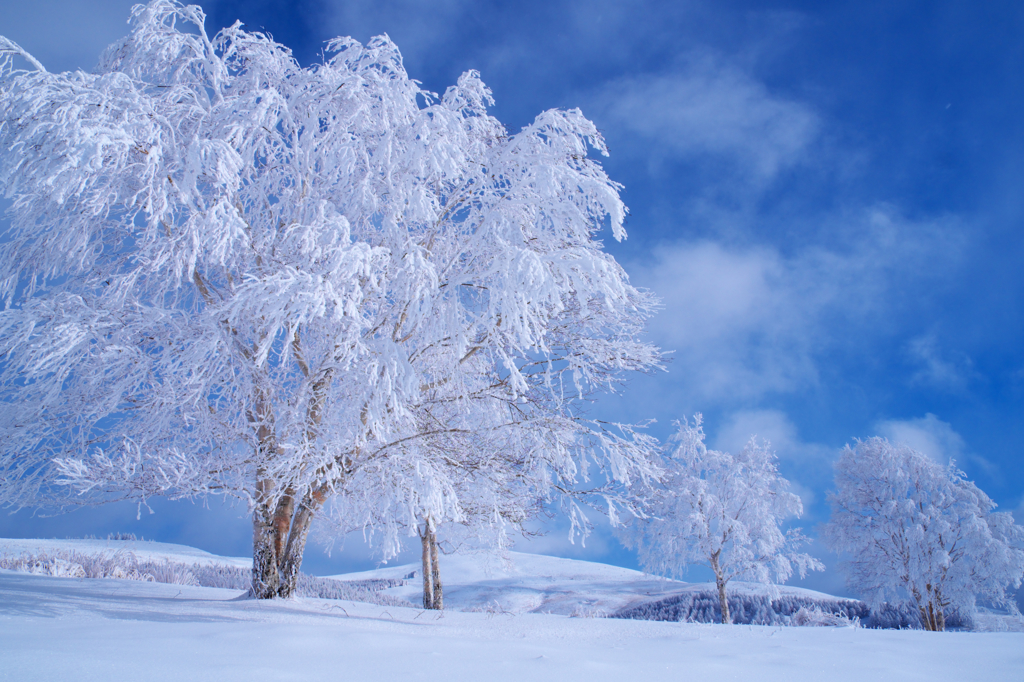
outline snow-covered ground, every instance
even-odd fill
[[[505,607],[476,612],[449,610],[442,615],[416,609],[317,599],[264,602],[242,599],[238,591],[123,580],[85,580],[0,571],[0,680],[232,680],[409,679],[478,680],[735,680],[1024,680],[1024,633],[935,633],[844,628],[730,626],[568,617],[562,614],[512,613]],[[532,610],[567,610],[566,594],[590,595],[596,609],[614,608],[635,597],[615,597],[615,585],[665,585],[635,572],[579,562],[516,555],[516,570],[492,565],[490,572],[471,561],[446,557],[449,601],[452,607],[489,603],[529,606],[541,600]],[[185,562],[219,559],[192,549],[180,555],[174,546],[139,542],[133,551]],[[0,541],[0,553],[41,547],[35,541]],[[112,550],[122,544],[93,541]],[[526,596],[508,594],[517,584]],[[382,577],[356,574],[344,578]],[[406,567],[382,568],[401,573]]]

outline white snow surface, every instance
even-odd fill
[[[469,612],[450,609],[441,614],[414,609],[319,599],[260,601],[246,599],[237,591],[132,581],[58,578],[0,570],[0,680],[219,680],[378,680],[401,679],[573,681],[578,680],[858,680],[1024,680],[1024,633],[974,633],[716,625],[570,617],[553,613]],[[612,608],[636,597],[645,583],[674,591],[680,587],[630,570],[569,560],[515,554],[515,570],[496,564],[488,568],[472,557],[444,557],[451,606],[474,604],[492,597],[525,606],[542,597],[540,610],[565,610],[559,594],[589,594],[595,608]],[[136,554],[185,562],[221,559],[197,550],[157,543],[102,541],[0,541],[0,551],[75,548],[134,544]],[[388,577],[415,568],[398,566],[343,578]],[[525,585],[530,597],[503,597],[500,583]],[[616,586],[633,586],[633,596],[615,597]],[[233,565],[244,559],[222,559]]]

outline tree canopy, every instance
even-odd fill
[[[657,307],[653,296],[631,286],[623,269],[601,248],[600,231],[624,239],[621,189],[589,154],[607,152],[597,128],[577,110],[544,112],[514,135],[486,112],[492,96],[476,72],[467,72],[441,96],[425,91],[404,70],[399,49],[384,36],[363,45],[347,37],[328,42],[322,63],[301,68],[285,46],[236,24],[209,37],[200,8],[163,0],[134,7],[130,35],[107,48],[95,73],[52,74],[10,40],[0,38],[0,188],[12,201],[10,229],[0,244],[0,353],[3,357],[0,429],[0,505],[24,506],[223,493],[246,499],[254,518],[254,591],[259,597],[287,593],[303,552],[310,519],[334,495],[359,493],[407,514],[405,528],[424,515],[458,519],[462,513],[450,474],[459,468],[457,440],[510,451],[502,476],[525,475],[533,495],[546,495],[553,485],[573,499],[576,482],[590,477],[587,461],[596,462],[608,484],[593,491],[614,503],[612,488],[655,476],[651,439],[633,429],[586,420],[580,406],[629,372],[657,368],[660,352],[641,338],[645,320]],[[413,470],[421,478],[415,487],[392,484]],[[34,69],[16,69],[22,56]]]
[[[994,513],[995,503],[951,463],[944,466],[907,446],[876,437],[846,447],[835,466],[836,490],[830,497],[833,515],[825,528],[824,539],[834,550],[848,556],[843,564],[850,586],[876,605],[885,601],[910,602],[917,607],[924,629],[943,631],[948,616],[955,611],[970,616],[978,596],[1007,605],[1006,587],[1020,585],[1024,570],[1024,532],[1007,512]]]
[[[692,425],[687,421],[679,422],[661,485],[651,497],[647,509],[650,518],[640,519],[625,534],[626,540],[639,549],[639,561],[649,572],[681,578],[692,563],[712,568],[719,594],[722,622],[731,623],[726,591],[731,579],[746,579],[770,585],[788,580],[795,568],[802,578],[810,570],[824,570],[822,564],[808,555],[793,551],[805,540],[797,528],[784,534],[779,525],[788,517],[801,515],[803,508],[800,498],[788,490],[788,481],[779,475],[775,456],[767,444],[752,438],[740,453],[735,455],[706,448],[701,416],[697,414]]]

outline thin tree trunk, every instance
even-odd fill
[[[439,554],[437,542],[436,528],[432,527],[429,534],[431,555],[433,586],[433,609],[438,610],[443,610],[443,590],[440,577],[439,564]]]
[[[731,624],[731,619],[727,598],[726,587],[727,581],[724,577],[724,574],[719,565],[719,552],[715,552],[711,557],[711,564],[715,575],[720,603],[721,619],[722,624]]]
[[[428,610],[433,608],[433,565],[431,548],[429,524],[425,523],[424,531],[420,534],[422,549],[422,554],[421,559],[422,567],[423,589],[423,608]]]

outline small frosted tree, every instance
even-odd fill
[[[673,449],[665,464],[666,470],[662,485],[650,500],[646,510],[648,518],[636,521],[625,535],[626,542],[638,548],[641,563],[648,572],[681,578],[691,564],[708,566],[715,575],[723,625],[731,622],[726,588],[730,580],[743,579],[771,585],[787,581],[796,568],[802,578],[810,570],[824,570],[822,564],[811,556],[793,551],[805,540],[797,528],[783,533],[779,525],[785,518],[802,514],[802,504],[798,496],[788,491],[788,482],[777,472],[776,457],[767,444],[752,438],[740,453],[734,455],[705,448],[701,416],[697,414],[692,425],[687,421],[681,422],[671,441]]]
[[[951,463],[945,466],[904,445],[874,437],[845,448],[835,467],[836,492],[830,494],[832,516],[824,531],[824,539],[833,550],[850,557],[842,563],[850,586],[875,606],[887,601],[911,601],[917,608],[923,629],[942,632],[952,611],[970,614],[978,596],[1013,607],[1006,594],[1007,586],[1019,587],[1024,571],[1024,529],[1014,524],[1011,514],[993,512],[995,503]]]
[[[589,532],[581,505],[589,504],[614,515],[617,510],[633,510],[637,487],[660,473],[655,464],[656,440],[630,426],[604,423],[598,431],[591,430],[589,422],[541,404],[545,393],[534,388],[514,400],[498,375],[483,382],[470,410],[460,403],[437,399],[418,408],[421,436],[390,446],[404,451],[400,458],[376,458],[348,481],[345,490],[328,509],[327,520],[339,535],[356,529],[376,536],[379,555],[386,560],[401,551],[405,539],[417,538],[421,546],[424,608],[439,609],[443,602],[439,542],[444,527],[449,540],[502,550],[509,545],[509,532],[532,534],[525,522],[544,514],[548,504],[560,505],[572,522],[572,535]],[[648,463],[639,480],[624,479],[602,469],[602,480],[581,489],[575,484],[592,476],[578,467],[590,460]]]
[[[617,481],[641,480],[654,472],[645,449],[602,440],[601,426],[578,419],[576,406],[591,392],[613,386],[623,372],[657,367],[660,353],[639,337],[656,300],[633,286],[596,237],[605,228],[621,240],[625,211],[617,186],[587,153],[606,151],[597,129],[578,111],[548,111],[514,135],[487,113],[491,94],[473,71],[439,97],[420,88],[405,72],[398,48],[384,36],[363,45],[347,37],[330,41],[322,63],[301,68],[286,47],[236,24],[210,37],[200,7],[156,0],[133,9],[130,34],[107,49],[94,73],[51,74],[14,42],[0,37],[0,191],[13,200],[10,229],[0,243],[0,401],[0,506],[54,506],[165,496],[233,495],[247,502],[253,518],[253,595],[263,598],[292,594],[312,521],[328,500],[354,491],[402,506],[407,488],[383,485],[411,471],[430,471],[427,513],[458,508],[446,466],[428,467],[447,435],[483,428],[535,433],[499,412],[514,404],[576,425],[579,442],[553,454],[544,484],[566,487],[585,476],[588,457]],[[426,415],[441,403],[465,417],[460,424],[431,423]],[[610,446],[589,451],[580,444],[594,438]]]

